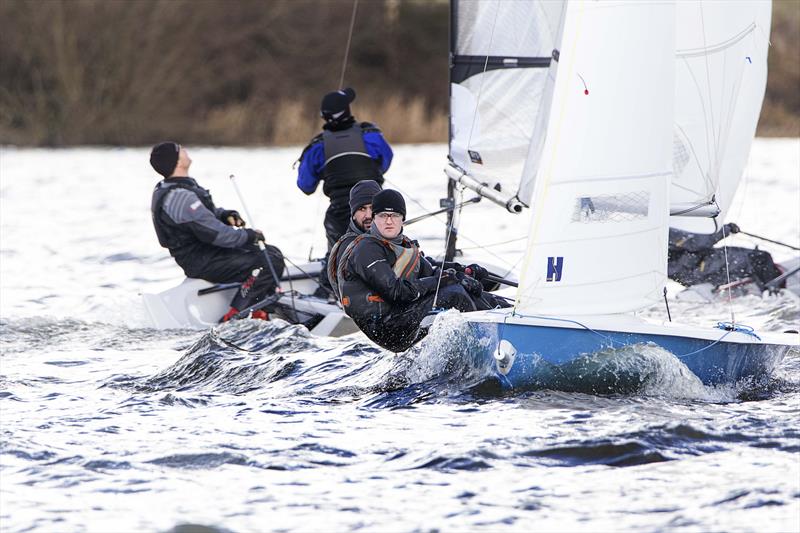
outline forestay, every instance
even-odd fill
[[[564,6],[562,1],[452,0],[451,5],[451,126],[450,155],[455,164],[480,181],[499,186],[506,196],[513,197],[519,188],[523,165],[539,111],[552,51]]]
[[[524,313],[559,314],[600,314],[624,312],[644,307],[659,299],[666,276],[668,194],[672,162],[672,137],[674,90],[675,13],[672,2],[642,1],[632,2],[568,2],[558,57],[550,69],[555,73],[551,108],[540,163],[534,185],[528,247],[517,297],[516,311]]]
[[[767,79],[767,55],[771,16],[771,2],[763,0],[714,0],[714,1],[676,2],[676,92],[673,165],[675,174],[671,191],[672,203],[689,206],[707,203],[715,199],[721,211],[717,219],[722,222],[730,205],[746,164],[760,113]],[[690,231],[710,233],[718,229],[713,219],[679,217],[671,220],[672,225]]]

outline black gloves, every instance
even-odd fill
[[[234,210],[223,210],[220,216],[220,220],[226,224],[231,226],[240,227],[244,227],[245,223],[238,212]]]
[[[469,276],[479,281],[483,279],[488,275],[488,271],[483,267],[477,264],[471,264],[464,269],[464,273]]]
[[[729,223],[725,225],[726,227],[727,233],[731,234],[735,234],[740,232],[740,229],[738,225],[734,223]]]
[[[447,269],[442,272],[441,277],[440,286],[446,286],[458,283],[458,275],[457,271],[451,268],[452,269]]]
[[[243,230],[248,234],[248,242],[251,242],[253,244],[257,244],[259,241],[264,242],[265,238],[264,234],[259,230],[256,230],[248,228]]]
[[[482,294],[483,290],[482,284],[476,279],[468,275],[464,274],[459,274],[458,278],[461,285],[468,293],[475,296],[479,296]]]

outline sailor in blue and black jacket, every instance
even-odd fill
[[[383,175],[391,164],[393,153],[378,127],[368,122],[357,123],[350,110],[350,104],[355,98],[355,90],[348,88],[325,95],[321,103],[321,115],[325,122],[322,132],[313,138],[300,155],[297,183],[298,187],[307,195],[314,193],[320,181],[324,181],[323,192],[331,200],[324,222],[329,250],[347,230],[350,220],[349,195],[351,187],[362,180],[373,180],[381,184],[384,180]]]
[[[187,277],[203,279],[215,283],[243,282],[231,303],[231,308],[221,320],[226,320],[275,292],[279,280],[273,278],[264,252],[256,246],[257,241],[264,241],[264,234],[258,230],[246,228],[238,212],[216,207],[208,190],[200,186],[188,173],[191,161],[186,150],[175,142],[165,142],[154,146],[149,162],[164,179],[157,184],[153,192],[151,204],[152,219],[160,245],[168,249]],[[277,275],[280,276],[285,266],[283,257],[279,249],[273,246],[266,246],[266,252]],[[267,318],[263,312],[258,317]]]

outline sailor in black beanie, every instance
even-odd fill
[[[373,214],[376,215],[380,213],[397,213],[401,215],[404,222],[406,215],[406,206],[404,198],[398,191],[387,189],[376,195],[373,199]]]
[[[320,114],[324,121],[323,131],[312,139],[299,158],[297,185],[307,195],[313,194],[322,180],[324,194],[330,198],[331,202],[325,216],[324,224],[329,250],[347,230],[351,214],[348,201],[351,188],[360,180],[372,180],[381,185],[384,180],[383,175],[391,164],[393,153],[378,127],[368,122],[357,123],[349,107],[357,95],[353,89],[347,88],[326,94],[321,101]]]
[[[192,162],[186,150],[175,142],[165,142],[152,147],[150,162],[155,171],[165,178],[157,184],[153,192],[151,207],[152,219],[160,244],[168,249],[187,277],[204,279],[214,283],[244,282],[231,303],[231,308],[221,320],[226,320],[274,293],[278,283],[271,275],[263,252],[254,245],[258,241],[265,241],[261,231],[244,227],[245,223],[236,211],[216,207],[208,190],[201,187],[188,173]],[[265,246],[278,276],[284,269],[283,255],[275,246]],[[253,318],[267,318],[266,312],[259,310],[252,313]]]
[[[169,178],[175,170],[178,162],[181,148],[180,145],[174,142],[162,142],[153,147],[150,157],[150,163],[156,172],[165,178]],[[189,159],[189,164],[192,162]]]
[[[373,180],[361,180],[350,191],[349,202],[351,217],[347,232],[337,241],[331,250],[328,259],[326,269],[327,281],[336,299],[340,299],[336,272],[340,257],[354,239],[369,230],[372,224],[372,205],[373,197],[381,191],[381,186]]]
[[[434,304],[441,309],[454,308],[464,312],[491,308],[502,304],[491,295],[484,295],[480,282],[454,270],[439,271],[424,257],[417,244],[402,233],[406,212],[406,205],[403,197],[399,192],[387,189],[375,195],[372,200],[373,222],[368,232],[356,237],[338,258],[337,279],[341,302],[346,313],[369,338],[382,347],[397,352],[406,350],[427,333],[419,327],[424,317],[431,312]]]

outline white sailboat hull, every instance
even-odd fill
[[[210,288],[215,285],[202,279],[186,278],[180,285],[159,293],[142,293],[143,302],[152,326],[157,329],[205,329],[218,324],[220,319],[228,310],[237,287],[203,294],[198,292]],[[286,293],[277,303],[279,317],[281,308],[301,319],[310,319],[315,316],[323,318],[311,327],[310,331],[317,336],[341,336],[356,332],[357,328],[350,318],[346,316],[339,306],[324,299],[311,296],[317,287],[315,279],[319,274],[321,262],[303,265],[299,268],[292,266],[287,269],[287,276],[281,283],[281,289]],[[303,279],[285,279],[302,277]]]

